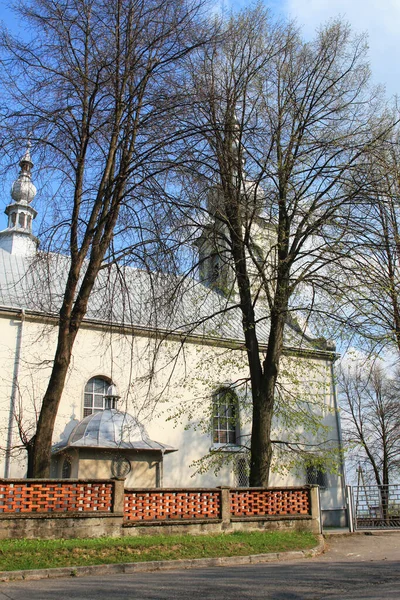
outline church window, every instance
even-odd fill
[[[131,472],[131,464],[127,457],[121,456],[115,456],[111,462],[111,472],[112,476],[120,478],[125,477]]]
[[[237,440],[238,426],[238,407],[236,394],[228,388],[222,388],[213,396],[213,444],[236,444]]]
[[[21,227],[25,227],[25,213],[20,213],[19,216],[19,226]]]
[[[218,255],[214,255],[211,259],[210,279],[210,283],[214,283],[218,281],[220,274],[221,265],[220,262],[220,258]]]
[[[244,458],[240,458],[236,461],[235,470],[234,468],[235,473],[236,485],[238,487],[249,487],[249,463],[248,459]]]
[[[312,485],[317,485],[323,488],[327,488],[327,473],[320,467],[316,465],[310,465],[306,467],[306,483]]]
[[[12,214],[11,212],[11,220],[12,226],[15,226],[16,225],[16,221],[17,215],[14,211]]]
[[[71,462],[69,457],[66,457],[63,462],[62,469],[62,479],[67,479],[71,478]]]
[[[252,248],[254,259],[256,263],[260,268],[264,268],[265,266],[265,258],[262,250],[261,247],[256,244],[253,244]]]
[[[93,377],[86,383],[84,394],[84,417],[96,412],[104,410],[105,406],[104,398],[111,381],[101,377]]]

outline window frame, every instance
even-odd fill
[[[239,408],[238,397],[235,391],[227,386],[218,389],[212,396],[212,429],[211,434],[212,448],[228,448],[231,450],[238,447],[238,440],[240,436],[239,415]]]
[[[97,412],[101,412],[105,410],[105,403],[104,399],[108,388],[112,383],[111,379],[105,376],[101,375],[95,375],[89,379],[86,383],[84,387],[83,398],[83,418],[91,415]],[[95,381],[99,382],[100,380],[103,384],[101,392],[95,389]],[[96,401],[99,402],[99,399],[95,397],[102,396],[102,406],[96,405]],[[92,397],[90,405],[86,404],[90,395]],[[87,389],[89,384],[92,384],[92,391]]]

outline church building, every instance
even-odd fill
[[[213,252],[213,235],[216,225],[211,219],[198,241],[201,267],[199,277],[180,282],[181,294],[170,294],[172,276],[116,265],[100,272],[90,299],[86,317],[75,342],[73,356],[58,413],[53,441],[52,477],[91,478],[125,476],[127,487],[207,487],[248,485],[248,451],[251,426],[251,403],[247,362],[240,310],[223,291],[232,284],[223,263],[223,251]],[[6,206],[7,226],[0,234],[0,362],[2,374],[0,385],[0,476],[8,479],[26,476],[26,442],[33,435],[40,405],[49,378],[57,337],[58,315],[70,261],[66,255],[42,252],[31,228],[37,213],[32,204],[37,191],[32,182],[32,163],[29,147],[20,163],[20,172],[11,189],[11,202]],[[337,356],[334,347],[305,335],[296,323],[287,323],[280,379],[280,393],[274,427],[278,442],[270,482],[271,487],[319,483],[324,520],[329,525],[344,523],[344,480],[340,452],[340,424],[336,403],[333,366]],[[257,245],[254,252],[271,252],[271,224],[261,217],[255,220]],[[260,318],[257,326],[261,346],[268,341],[268,320]],[[307,461],[307,449],[325,448],[317,465]]]

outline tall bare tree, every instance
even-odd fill
[[[341,318],[344,322],[346,335],[353,336],[353,343],[364,347],[366,351],[400,353],[400,204],[399,200],[400,180],[399,130],[397,126],[383,143],[372,149],[359,173],[363,181],[359,195],[356,199],[352,217],[347,224],[347,234],[343,241],[341,251],[343,259],[336,274],[342,281],[341,293],[337,301],[341,311]]]
[[[350,369],[342,368],[339,377],[339,383],[341,395],[341,410],[343,429],[346,445],[350,448],[349,459],[353,468],[357,466],[365,469],[370,479],[380,486],[386,486],[393,482],[400,473],[400,393],[398,372],[389,377],[381,365],[366,362],[365,364],[357,364]]]
[[[340,257],[339,249],[354,201],[363,183],[354,186],[354,174],[363,162],[365,152],[378,144],[391,126],[387,119],[379,116],[379,99],[368,86],[369,75],[365,39],[352,35],[347,24],[338,21],[320,29],[313,42],[304,43],[295,27],[274,24],[265,10],[260,5],[228,21],[225,42],[199,51],[191,61],[192,78],[185,88],[191,87],[195,109],[182,116],[197,129],[197,141],[187,148],[188,166],[185,177],[195,174],[186,206],[187,219],[192,219],[193,236],[200,236],[200,275],[240,307],[251,382],[252,416],[250,484],[254,486],[268,485],[273,448],[271,434],[272,420],[277,399],[277,387],[284,342],[284,330],[289,321],[296,326],[296,316],[312,310],[316,296],[326,285],[326,266]],[[261,349],[259,331],[266,321],[269,327],[268,342],[265,351]],[[214,239],[212,248],[205,240]]]
[[[171,113],[179,100],[170,84],[172,78],[179,78],[181,60],[205,39],[199,0],[113,0],[107,3],[96,0],[34,0],[18,3],[18,15],[29,28],[28,41],[16,39],[3,31],[1,39],[3,99],[2,114],[3,139],[13,141],[31,131],[35,154],[53,175],[55,225],[47,232],[48,248],[69,255],[68,273],[59,314],[58,337],[52,370],[42,404],[35,436],[30,476],[48,477],[53,429],[71,358],[74,342],[86,312],[89,298],[99,271],[112,261],[127,254],[127,245],[133,263],[136,256],[150,255],[153,233],[147,232],[144,223],[158,221],[152,210],[155,188],[161,193],[160,183],[172,161],[174,142],[184,133],[171,124]]]

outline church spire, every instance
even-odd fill
[[[18,177],[11,186],[11,194],[12,202],[6,207],[5,212],[8,217],[8,225],[6,229],[0,232],[0,248],[12,254],[21,254],[25,255],[34,253],[37,249],[38,241],[36,237],[32,235],[32,223],[38,212],[30,205],[36,195],[37,191],[31,180],[31,173],[33,166],[30,154],[31,143],[28,141],[26,151],[19,164],[20,170]]]
[[[28,140],[26,151],[19,164],[21,169],[18,177],[14,182],[11,189],[11,198],[17,203],[28,205],[30,204],[36,195],[37,191],[31,180],[31,171],[33,167],[33,164],[31,160],[30,151],[31,144]]]

